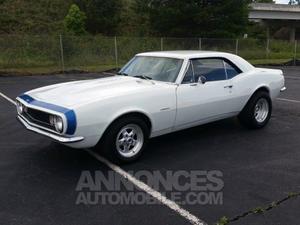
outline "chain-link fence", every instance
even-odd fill
[[[205,50],[222,51],[237,54],[255,64],[281,64],[289,62],[291,64],[296,63],[296,59],[300,57],[300,43],[280,40],[237,39],[219,39],[197,38],[172,38],[166,37],[162,38],[144,37],[115,37],[93,36],[11,36],[0,36],[0,73],[10,72],[15,73],[50,73],[72,71],[76,70],[83,71],[103,71],[122,66],[137,53],[148,51],[177,50]]]

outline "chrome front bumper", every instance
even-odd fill
[[[34,132],[48,137],[56,141],[63,143],[72,143],[81,141],[85,138],[83,137],[64,137],[48,132],[36,127],[33,125],[28,121],[19,115],[18,114],[17,118],[26,128],[27,129]]]
[[[280,92],[284,92],[286,89],[286,87],[282,87],[284,88],[281,88]]]

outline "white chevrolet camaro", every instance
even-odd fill
[[[137,159],[145,148],[149,138],[192,127],[226,118],[237,116],[242,124],[250,128],[262,128],[268,123],[272,112],[272,102],[285,88],[282,70],[256,68],[240,57],[229,53],[198,51],[171,51],[169,52],[151,52],[138,54],[131,60],[114,76],[97,79],[62,83],[31,90],[17,97],[17,103],[18,119],[27,129],[46,136],[73,148],[87,148],[96,147],[114,159],[125,162],[129,162]]]

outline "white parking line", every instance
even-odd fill
[[[15,105],[16,105],[16,102],[14,101],[13,100],[2,93],[0,91],[0,96],[2,97],[11,103]]]
[[[300,101],[296,100],[288,99],[282,98],[278,98],[275,100],[285,101],[295,103],[300,103]]]
[[[144,191],[159,201],[163,204],[167,206],[183,217],[187,220],[192,224],[197,225],[208,225],[204,221],[195,216],[186,210],[180,207],[179,205],[172,201],[167,198],[157,191],[153,189],[141,181],[137,179],[131,175],[120,168],[119,166],[115,165],[106,159],[102,157],[90,150],[86,150],[88,153],[96,159],[101,162],[120,175],[127,179],[131,182],[138,188]],[[0,96],[1,96],[8,101],[13,104],[16,105],[15,101],[0,92]]]
[[[206,225],[206,223],[186,210],[180,207],[179,205],[172,201],[167,198],[157,191],[148,186],[148,185],[137,179],[130,174],[125,171],[118,166],[111,163],[111,162],[92,151],[90,150],[86,150],[89,154],[99,161],[101,162],[120,175],[127,179],[131,182],[138,188],[142,190],[168,207],[173,210],[192,224],[197,225]]]
[[[290,79],[298,79],[296,80],[300,79],[300,77],[294,76],[284,76],[285,78]]]

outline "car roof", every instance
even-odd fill
[[[150,52],[146,52],[137,54],[137,56],[146,56],[163,57],[178,58],[182,59],[200,57],[219,57],[227,55],[231,55],[232,54],[221,52],[213,51],[209,51],[191,50],[187,50],[185,51],[166,51]]]
[[[189,50],[185,51],[168,51],[148,52],[140,53],[135,56],[165,57],[169,58],[188,59],[196,58],[215,57],[220,57],[228,59],[241,69],[244,72],[246,72],[253,69],[254,67],[248,62],[242,58],[236,55],[229,53],[213,51],[208,51],[192,50]]]

